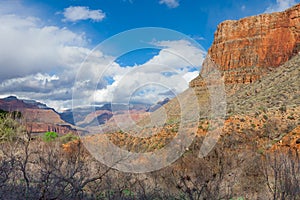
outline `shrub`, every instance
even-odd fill
[[[133,197],[134,195],[134,194],[131,190],[127,189],[124,189],[122,192],[125,197]]]
[[[176,125],[172,127],[171,131],[174,132],[178,132],[179,128],[177,125],[176,123]]]
[[[286,112],[287,110],[286,106],[284,105],[283,105],[278,109],[282,112]]]
[[[55,132],[47,132],[43,135],[43,139],[45,142],[49,142],[55,140],[58,136],[59,135]]]
[[[79,137],[72,134],[73,133],[69,133],[65,135],[64,135],[59,138],[62,143],[65,144],[71,141],[79,139]]]
[[[5,111],[0,109],[0,117],[6,117],[9,112]]]
[[[23,127],[14,119],[12,115],[11,115],[7,112],[2,111],[0,115],[0,142],[12,141],[17,138],[18,134],[22,132],[23,131]]]
[[[202,125],[199,125],[198,128],[200,129],[204,129]]]
[[[260,110],[264,112],[265,114],[267,111],[266,107],[262,106],[260,106],[259,109]]]
[[[257,151],[257,153],[262,154],[264,154],[264,150],[261,148],[260,147]]]

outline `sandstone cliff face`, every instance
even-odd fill
[[[31,109],[25,108],[22,112],[23,117],[25,121],[25,126],[27,131],[33,133],[44,133],[48,131],[51,131],[56,132],[60,134],[72,133],[76,133],[76,129],[71,126],[71,124],[69,124],[63,121],[57,113],[50,109],[47,110],[43,109]]]
[[[26,125],[26,131],[27,131],[31,133],[44,133],[49,131],[51,132],[55,132],[61,134],[66,134],[70,133],[77,134],[77,130],[70,125],[68,124],[58,124],[39,122],[27,122]]]
[[[63,121],[57,113],[50,109],[47,110],[43,109],[29,109],[27,108],[22,111],[23,118],[24,116],[26,129],[28,132],[35,133],[44,133],[48,131],[51,131],[56,132],[60,134],[72,133],[76,133],[76,129],[75,129],[69,124]]]
[[[280,66],[281,65],[300,52],[300,4],[298,4],[286,11],[249,17],[239,20],[230,20],[222,22],[218,27],[214,37],[214,41],[208,52],[208,56],[217,66],[219,71],[224,74],[225,83],[250,83],[258,79],[271,68]],[[209,72],[211,67],[207,61],[203,65],[202,74]],[[191,87],[202,84],[197,79],[191,82]]]
[[[57,124],[60,123],[65,123],[60,117],[57,113],[52,110],[36,109],[24,109],[22,112],[22,114],[25,120],[29,122],[36,122],[53,123]]]
[[[48,131],[52,131],[56,132],[60,134],[70,133],[76,133],[76,129],[61,119],[58,113],[56,113],[53,109],[49,108],[45,105],[35,101],[29,100],[22,100],[12,96],[0,100],[0,109],[7,111],[20,111],[22,114],[24,125],[27,131],[33,133],[43,133]],[[44,107],[47,109],[40,108]]]
[[[30,108],[33,109],[37,109],[39,108],[35,105],[32,105],[24,103],[23,101],[18,99],[14,97],[8,97],[10,98],[0,99],[0,109],[7,111],[24,111],[22,110]]]

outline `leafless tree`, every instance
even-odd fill
[[[288,199],[295,200],[300,199],[300,164],[299,153],[295,150],[289,150],[288,152],[276,151],[272,153],[266,155],[263,159],[264,176],[266,180],[267,186],[271,194],[273,199]]]

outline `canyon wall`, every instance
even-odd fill
[[[22,115],[25,121],[26,130],[29,132],[34,133],[44,133],[50,131],[56,132],[60,134],[63,134],[72,133],[76,134],[76,129],[72,127],[72,125],[67,123],[63,121],[57,113],[52,110],[48,109],[49,110],[41,109],[27,109],[29,108],[22,110]]]
[[[300,52],[300,4],[298,4],[293,7],[285,11],[268,14],[263,14],[255,16],[244,18],[240,20],[227,20],[218,25],[217,29],[214,36],[214,40],[212,45],[208,51],[208,55],[206,60],[203,65],[200,75],[203,75],[207,73],[211,70],[212,66],[208,60],[209,59],[215,64],[224,77],[225,84],[235,83],[250,83],[258,79],[259,79],[271,69],[279,66],[287,61]],[[189,86],[193,87],[203,85],[202,80],[198,77],[191,82]]]

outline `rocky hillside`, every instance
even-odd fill
[[[300,58],[297,40],[299,29],[298,16],[300,9],[298,5],[284,12],[257,16],[231,22],[224,22],[219,26],[214,43],[210,49],[199,77],[191,82],[191,87],[153,112],[132,127],[122,126],[114,120],[110,122],[115,131],[111,132],[104,130],[99,134],[99,127],[91,134],[83,134],[80,140],[69,140],[62,144],[59,140],[50,143],[39,140],[18,140],[11,145],[1,142],[0,155],[0,181],[4,189],[15,195],[16,191],[27,191],[37,199],[50,197],[56,199],[88,199],[83,195],[90,195],[90,199],[228,199],[276,199],[300,200]],[[85,125],[113,119],[103,111],[87,112],[84,108],[78,117]],[[158,171],[136,174],[119,172],[96,162],[96,157],[113,167],[120,166],[131,172],[141,172],[146,168],[167,163]],[[135,112],[130,113],[120,112],[121,121],[127,125],[126,118],[136,119],[139,115]],[[224,115],[217,112],[216,116],[212,115],[212,109],[221,107],[225,109]],[[40,120],[44,118],[38,113],[27,117],[32,120]],[[176,162],[172,155],[182,152]],[[258,36],[266,43],[261,43],[254,37]],[[79,195],[74,197],[70,195],[74,190]],[[112,114],[111,105],[105,108]],[[4,199],[17,199],[7,197],[4,192]],[[294,41],[297,46],[289,47]],[[227,25],[226,32],[221,31]],[[61,120],[54,116],[53,120]],[[85,118],[81,113],[88,114]],[[11,179],[7,185],[7,178]],[[286,29],[291,30],[290,35]],[[37,108],[24,108],[38,110]],[[242,42],[248,41],[247,45]],[[284,42],[282,37],[286,37]],[[25,197],[20,195],[20,199]]]
[[[225,84],[223,87],[226,97],[226,112],[224,117],[226,118],[224,130],[230,132],[227,126],[232,125],[232,117],[248,116],[252,119],[247,122],[243,121],[247,127],[255,117],[257,117],[261,127],[268,126],[264,124],[273,116],[278,116],[275,121],[280,119],[284,127],[289,126],[288,130],[280,130],[285,132],[297,127],[300,123],[298,114],[300,107],[300,84],[299,80],[300,76],[299,34],[300,30],[299,24],[300,16],[300,3],[284,12],[260,15],[246,18],[236,21],[225,21],[219,25],[215,35],[215,39],[204,62],[202,70],[197,78],[191,81],[189,89],[175,98],[171,100],[160,109],[152,113],[150,118],[159,118],[159,121],[165,121],[164,126],[167,130],[162,135],[177,126],[184,111],[191,111],[192,107],[191,102],[192,96],[191,90],[195,91],[198,97],[199,106],[199,124],[198,135],[205,135],[205,127],[209,127],[208,122],[211,115],[211,96],[209,88],[213,88],[223,86],[219,83],[224,80]],[[155,134],[155,129],[148,128],[154,125],[148,122],[152,121],[148,117],[138,123],[146,128],[140,132],[152,132],[159,141],[159,133]],[[218,70],[221,77],[215,76],[213,68]],[[132,144],[132,139],[128,138],[128,143]],[[258,123],[251,125],[255,128]],[[288,42],[283,42],[283,37]],[[121,143],[126,146],[126,141]],[[119,139],[113,139],[116,143]],[[242,43],[247,40],[249,43]],[[256,39],[260,37],[260,42]],[[237,72],[234,76],[232,72]],[[261,41],[267,41],[262,44]],[[285,45],[286,49],[281,45]]]
[[[293,153],[298,156],[300,152],[300,60],[300,36],[300,4],[299,4],[283,12],[256,16],[234,21],[225,21],[218,26],[213,44],[204,63],[200,75],[190,83],[190,88],[151,114],[150,118],[144,119],[138,124],[144,128],[136,131],[120,131],[108,135],[109,139],[116,145],[131,152],[154,152],[163,148],[170,144],[179,133],[181,116],[192,111],[192,90],[197,94],[199,105],[199,117],[195,140],[178,161],[166,169],[167,173],[173,171],[172,177],[183,173],[181,179],[186,181],[184,185],[165,186],[168,191],[185,188],[191,196],[195,195],[199,189],[194,184],[206,175],[198,174],[200,166],[194,163],[205,162],[209,171],[214,173],[207,181],[197,185],[204,190],[212,187],[214,178],[219,177],[218,192],[222,195],[213,199],[225,199],[228,191],[230,197],[244,197],[250,199],[300,199],[299,183],[300,179],[299,174],[300,167],[299,157],[293,157]],[[227,107],[223,125],[217,127],[211,117],[211,107],[213,99],[211,99],[210,89],[220,87],[223,80]],[[208,134],[212,135],[221,130],[221,134],[217,143],[209,154],[201,160],[198,156],[205,142],[205,138]],[[192,118],[189,124],[185,124],[185,132],[187,136],[194,126]],[[158,126],[151,124],[151,119],[165,122]],[[95,142],[95,137],[101,141],[102,136],[94,135],[90,140]],[[283,180],[286,176],[292,181],[288,183]],[[269,172],[280,173],[280,178]],[[280,185],[274,185],[274,180],[280,181]],[[295,168],[288,168],[291,162]],[[163,169],[157,173],[163,175]],[[294,174],[290,170],[296,170]],[[296,187],[292,191],[291,187]]]
[[[38,102],[34,101],[29,101],[16,99],[18,98],[14,96],[10,96],[2,99],[0,99],[0,109],[7,111],[14,111],[16,110],[21,111],[25,109],[37,109],[42,107],[46,109],[47,109],[47,106]],[[49,107],[48,109],[50,109]]]
[[[67,123],[61,119],[58,113],[53,109],[48,107],[44,104],[37,102],[33,100],[25,100],[19,99],[13,96],[11,96],[0,100],[0,109],[7,111],[19,111],[22,113],[23,121],[26,127],[27,131],[34,133],[43,133],[49,131],[53,131],[61,134],[65,134],[71,132],[75,133],[76,129],[72,125]]]
[[[274,146],[283,137],[295,128],[293,142],[300,139],[299,124],[300,126],[300,100],[299,102],[300,94],[300,55],[298,55],[261,79],[251,84],[242,85],[239,90],[233,94],[227,94],[227,107],[224,124],[222,128],[223,135],[239,134],[243,138],[247,138],[247,133],[251,132],[257,134],[256,138],[248,138],[249,146],[256,140],[260,141],[259,148],[266,149],[270,148],[269,143],[272,142]],[[166,141],[170,141],[178,131],[180,122],[180,115],[186,110],[190,110],[194,107],[190,107],[189,101],[192,97],[190,92],[186,92],[171,100],[168,104],[164,105],[163,110],[158,110],[151,115],[151,117],[157,119],[166,121],[161,128],[152,128],[153,124],[149,126],[149,119],[145,118],[138,124],[144,127],[138,134],[143,136],[150,132],[154,137],[146,138],[131,137],[132,133],[124,135],[124,133],[116,133],[116,137],[111,137],[115,144],[119,144],[118,141],[122,141],[121,146],[126,146],[127,149],[137,149],[144,151],[154,146],[162,147],[167,144]],[[194,89],[198,96],[200,117],[197,132],[197,136],[202,137],[206,135],[208,130],[214,129],[212,120],[210,118],[210,102],[208,90],[202,87]],[[184,110],[180,106],[178,100],[181,100],[181,105],[185,106]],[[300,144],[294,145],[300,152]],[[164,120],[161,113],[166,115]],[[232,87],[224,87],[230,90]]]
[[[106,122],[112,117],[112,113],[114,115],[122,114],[122,112],[128,109],[127,105],[123,104],[114,104],[112,108],[111,103],[107,103],[101,106],[94,106],[80,107],[66,110],[61,113],[59,113],[61,118],[62,119],[67,122],[74,125],[76,124],[80,126],[84,125],[84,127],[90,125],[93,120],[96,125],[107,123]],[[147,104],[137,103],[131,103],[129,107],[129,110],[133,112],[141,113],[148,112],[149,109],[150,111],[151,105]]]

